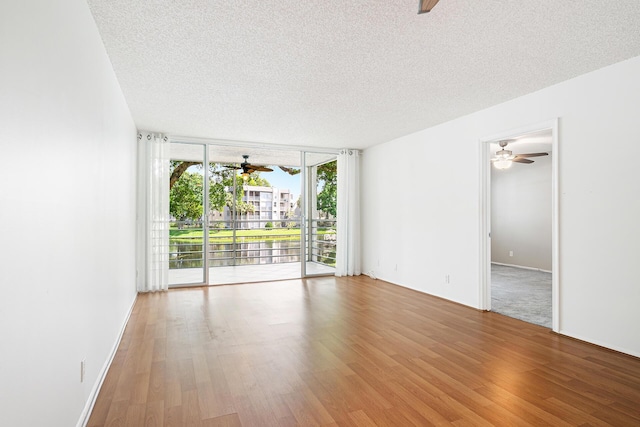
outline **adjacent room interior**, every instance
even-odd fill
[[[503,140],[504,148],[497,143],[489,144],[492,155],[491,184],[491,311],[550,328],[552,327],[552,167],[552,153],[551,132],[547,130],[510,139]],[[510,157],[516,156],[512,163],[496,164],[503,158],[499,155],[507,156],[507,163]]]
[[[640,1],[605,2],[418,0],[296,2],[275,0],[248,3],[217,0],[189,2],[122,0],[26,0],[0,2],[0,207],[0,334],[0,418],[7,426],[196,425],[640,425],[640,309],[640,199],[638,119],[640,91]],[[542,127],[556,129],[553,150],[525,146],[520,153],[551,152],[493,177],[494,184],[514,191],[508,196],[498,187],[491,202],[506,201],[508,211],[493,220],[495,266],[552,274],[551,327],[542,319],[521,320],[493,312],[486,288],[488,223],[483,167],[491,168],[488,143]],[[297,247],[293,279],[282,274],[272,281],[265,272],[215,283],[222,271],[244,257],[253,261],[292,256],[284,247],[249,246],[251,237],[270,234]],[[543,181],[528,175],[548,162],[558,171],[551,203],[558,211],[551,235],[558,264],[548,268],[547,226],[531,215],[548,204],[547,196],[532,196]],[[336,216],[314,217],[313,191],[322,192],[310,169],[336,161]],[[184,185],[194,183],[196,214],[186,204],[171,213],[170,175],[185,160]],[[300,169],[299,188],[261,185],[281,167]],[[244,162],[253,167],[256,188],[244,188]],[[171,143],[200,147],[199,154],[170,152]],[[240,224],[259,223],[245,234]],[[501,180],[513,171],[520,181]]]

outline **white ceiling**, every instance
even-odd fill
[[[640,54],[640,0],[441,0],[430,14],[417,15],[418,0],[325,0],[321,1],[279,0],[250,1],[197,0],[88,0],[114,69],[138,129],[184,136],[302,146],[364,148],[447,121]]]

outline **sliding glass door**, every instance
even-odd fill
[[[208,257],[209,265],[209,284],[241,283],[259,281],[291,279],[300,277],[301,248],[300,169],[300,154],[299,150],[266,149],[210,144],[208,148],[210,209],[208,219],[210,228]]]
[[[273,280],[279,280],[334,273],[336,242],[336,192],[337,177],[335,153],[314,153],[297,150],[274,149],[185,142],[170,142],[171,178],[168,187],[170,203],[169,268],[169,286],[240,283]]]
[[[252,174],[245,179],[239,171],[233,169],[236,165],[212,162],[209,167],[210,173],[210,205],[209,218],[210,234],[209,263],[211,268],[235,266],[243,266],[300,262],[300,220],[294,209],[294,193],[288,188],[279,188],[271,185],[268,177]],[[270,169],[278,166],[269,165]]]
[[[302,273],[303,277],[318,275],[334,274],[335,270],[337,233],[336,228],[337,202],[337,159],[335,154],[324,153],[303,152],[304,182],[304,224]]]

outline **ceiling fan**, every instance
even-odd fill
[[[519,163],[530,164],[534,162],[533,160],[529,160],[528,157],[539,157],[549,155],[546,152],[532,153],[514,155],[511,150],[506,150],[505,147],[511,142],[516,141],[513,139],[509,139],[505,140],[502,140],[498,142],[501,149],[495,153],[495,157],[490,160],[497,169],[508,169],[514,162]]]
[[[433,7],[437,4],[439,0],[419,0],[419,10],[418,14],[420,14],[430,12]]]
[[[238,169],[238,170],[242,169],[242,176],[246,179],[252,173],[257,171],[264,172],[272,172],[273,170],[265,166],[253,165],[248,162],[249,155],[243,155],[244,161],[239,166],[225,166],[226,168],[233,169]]]

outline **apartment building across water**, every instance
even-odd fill
[[[275,228],[277,222],[293,221],[299,218],[299,211],[297,208],[296,203],[290,190],[268,187],[243,185],[244,194],[242,200],[244,202],[253,205],[255,211],[238,214],[239,223],[237,228],[265,228],[269,222]],[[231,221],[231,210],[227,207],[224,208],[224,221]]]

